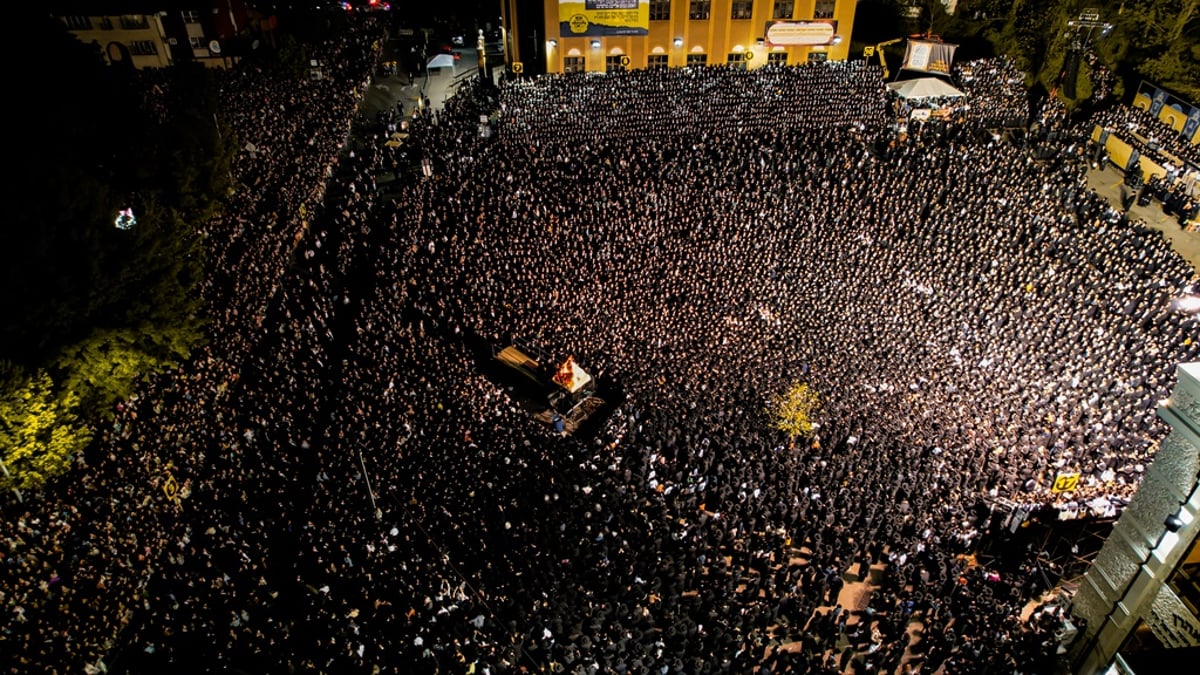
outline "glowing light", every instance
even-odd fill
[[[131,208],[119,210],[119,211],[114,223],[117,228],[123,230],[129,230],[138,223]]]
[[[1192,295],[1184,295],[1176,299],[1171,302],[1171,308],[1175,311],[1183,313],[1192,314],[1200,313],[1200,295]]]

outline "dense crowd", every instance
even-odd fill
[[[0,554],[0,601],[4,608],[3,635],[5,666],[13,672],[77,672],[119,652],[118,634],[146,608],[144,591],[180,537],[187,538],[187,509],[174,506],[164,490],[172,477],[185,506],[194,490],[225,493],[231,479],[216,462],[237,452],[234,430],[242,413],[233,393],[246,357],[262,340],[261,322],[304,225],[303,214],[319,204],[330,164],[344,144],[350,117],[362,92],[358,88],[374,59],[369,46],[380,31],[364,26],[314,50],[336,65],[333,78],[295,85],[254,69],[228,71],[223,90],[228,132],[252,149],[239,154],[233,172],[240,189],[232,195],[223,217],[207,225],[205,235],[211,269],[204,286],[212,321],[209,340],[184,367],[154,379],[139,394],[118,407],[115,421],[98,432],[95,443],[79,460],[78,475],[58,483],[39,502],[7,505],[13,516],[0,526],[4,547]],[[154,89],[144,102],[157,110],[163,93]]]
[[[1139,150],[1142,155],[1153,158],[1177,178],[1188,172],[1200,170],[1200,146],[1193,144],[1178,131],[1152,115],[1148,111],[1138,107],[1115,104],[1104,108],[1093,116],[1092,123],[1116,135]]]
[[[463,673],[746,673],[1047,672],[1061,610],[1048,604],[1023,621],[1026,606],[1052,585],[1031,550],[979,565],[970,555],[993,530],[995,500],[1044,505],[1058,471],[1082,472],[1078,501],[1126,500],[1165,430],[1152,408],[1171,388],[1174,364],[1200,357],[1195,321],[1164,309],[1195,277],[1159,234],[1129,221],[1084,186],[1085,166],[1067,151],[1048,163],[981,130],[981,121],[1011,114],[1011,92],[980,93],[973,119],[929,133],[891,140],[882,80],[862,63],[741,70],[721,68],[544,78],[462,90],[437,119],[414,118],[407,148],[351,140],[338,154],[371,60],[371,33],[341,42],[344,70],[332,82],[281,91],[242,72],[229,85],[232,120],[259,156],[238,162],[239,192],[213,231],[215,340],[197,360],[127,404],[77,480],[5,528],[4,598],[18,670],[69,671],[102,655],[109,670]],[[579,361],[603,383],[615,408],[593,435],[559,435],[533,420],[505,384],[483,375],[487,352],[515,336]],[[816,436],[793,444],[769,425],[768,400],[799,380],[821,394]],[[438,160],[431,176],[407,175],[401,189],[376,184],[403,151]],[[183,485],[178,506],[162,492],[167,470]],[[479,118],[499,108],[497,134],[478,134]],[[866,580],[870,593],[850,593],[845,584]]]
[[[1013,60],[1007,57],[1000,57],[959,62],[953,67],[954,80],[967,95],[968,116],[977,124],[987,127],[1025,127],[1028,121],[1030,103],[1023,74],[1016,66]]]

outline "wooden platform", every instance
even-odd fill
[[[537,361],[514,346],[508,346],[499,352],[495,358],[503,364],[508,366],[520,372],[533,380],[540,385],[544,384],[538,374],[540,365]]]

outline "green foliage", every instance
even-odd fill
[[[31,368],[41,367],[66,345],[86,338],[90,332],[154,324],[198,336],[203,314],[198,287],[204,272],[204,245],[198,228],[219,210],[219,198],[228,188],[236,141],[218,128],[219,89],[215,73],[193,63],[149,74],[104,67],[94,49],[79,44],[58,22],[50,21],[40,26],[50,58],[41,79],[51,81],[61,72],[81,73],[78,86],[48,88],[49,104],[13,108],[20,119],[15,126],[38,141],[38,150],[24,157],[11,179],[14,195],[7,226],[0,231],[0,264],[6,288],[21,290],[0,295],[0,313],[24,319],[0,324],[0,356]],[[121,208],[133,208],[139,224],[129,232],[115,229],[113,219]]]
[[[161,372],[186,357],[196,337],[181,330],[146,325],[134,330],[110,330],[93,332],[86,339],[63,350],[55,363],[56,372],[61,373],[62,388],[77,397],[81,414],[88,418],[99,417],[111,418],[115,404],[129,398],[138,383],[153,373]]]
[[[813,430],[813,417],[820,408],[819,394],[805,383],[795,383],[785,393],[773,397],[767,412],[771,417],[773,428],[783,431],[791,441],[810,436]]]
[[[7,489],[14,487],[25,490],[38,488],[51,478],[67,472],[73,459],[86,447],[91,438],[91,430],[79,423],[76,408],[79,400],[70,390],[56,395],[51,376],[41,369],[30,375],[10,364],[0,364],[0,453],[11,478],[7,479],[0,473],[0,487]]]
[[[13,126],[37,146],[15,155],[8,222],[0,231],[0,270],[7,293],[0,294],[0,314],[20,319],[0,322],[0,358],[15,365],[3,365],[0,447],[6,462],[20,471],[16,486],[33,488],[69,467],[71,458],[90,438],[84,422],[112,413],[113,404],[128,397],[143,377],[173,366],[203,339],[205,316],[200,287],[206,268],[201,227],[220,211],[220,198],[229,190],[237,140],[221,126],[219,74],[191,62],[155,72],[105,67],[96,44],[84,46],[57,21],[48,18],[30,24],[31,35],[46,53],[18,73],[18,91],[26,84],[44,97],[37,106],[12,106]],[[131,230],[118,230],[113,222],[119,209],[132,208],[139,223]],[[44,86],[62,79],[62,73],[71,73],[71,86]]]
[[[996,54],[1008,54],[1027,75],[1029,85],[1039,84],[1047,90],[1059,88],[1065,58],[1076,30],[1067,24],[1085,8],[1096,8],[1102,21],[1112,24],[1112,32],[1103,39],[1093,32],[1091,45],[1101,63],[1118,76],[1114,93],[1136,90],[1140,80],[1146,79],[1193,100],[1200,100],[1200,19],[1200,0],[1097,0],[1083,3],[1072,0],[959,0],[956,16],[944,22],[934,19],[935,32],[944,25],[941,35],[949,42],[966,42],[979,36],[990,42]],[[1065,101],[1070,106],[1087,99],[1094,87],[1086,63],[1079,72],[1076,101]]]
[[[287,33],[281,33],[276,38],[277,48],[272,50],[261,50],[253,55],[263,68],[271,72],[276,76],[284,79],[299,80],[305,77],[309,67],[308,57],[303,45],[294,35]]]

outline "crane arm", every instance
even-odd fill
[[[898,38],[878,43],[875,45],[869,45],[864,48],[864,57],[869,58],[872,56],[877,55],[881,66],[883,69],[884,80],[889,76],[889,72],[885,57],[884,48],[902,41],[905,38]]]

